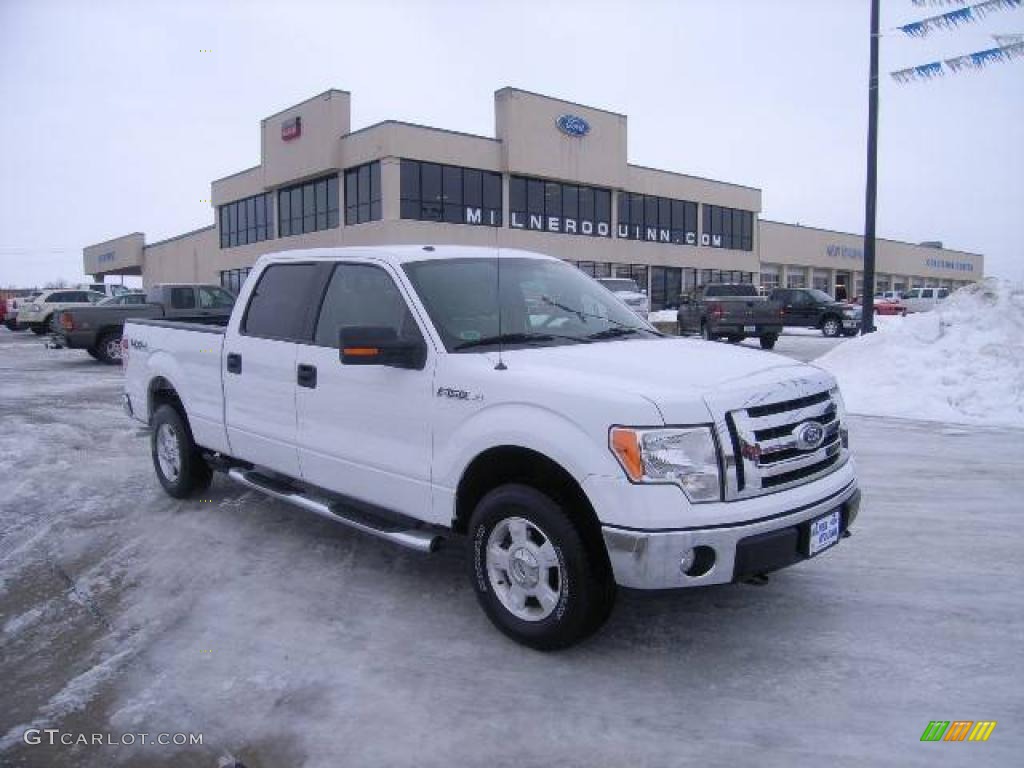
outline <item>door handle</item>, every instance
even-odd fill
[[[297,367],[297,385],[308,388],[316,388],[317,384],[317,369],[314,365],[300,364]]]
[[[240,374],[242,370],[242,359],[240,354],[236,353],[228,353],[226,361],[226,368],[229,373]]]

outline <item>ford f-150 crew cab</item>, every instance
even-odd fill
[[[587,275],[562,260],[520,251],[438,246],[299,250],[261,257],[243,287],[226,328],[165,320],[127,320],[124,331],[125,408],[150,427],[152,460],[158,480],[170,495],[183,498],[206,487],[215,469],[251,489],[416,550],[432,552],[445,536],[466,535],[468,578],[484,611],[499,629],[520,642],[542,650],[568,646],[598,629],[612,609],[617,586],[651,591],[745,581],[817,555],[836,544],[856,517],[860,502],[842,398],[829,372],[755,350],[663,336]]]
[[[680,296],[677,314],[678,330],[680,335],[690,332],[700,333],[706,341],[724,337],[736,344],[749,336],[757,336],[763,349],[773,349],[782,329],[781,307],[760,295],[755,285],[739,283],[714,283],[700,286],[692,293]]]

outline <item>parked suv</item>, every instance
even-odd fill
[[[949,294],[949,290],[945,288],[931,288],[914,288],[904,293],[903,298],[903,303],[909,313],[913,313],[927,311],[935,308],[939,302],[947,298]]]
[[[105,298],[104,294],[95,291],[74,289],[55,289],[44,291],[31,301],[20,304],[16,321],[20,327],[27,327],[39,336],[48,332],[55,312],[74,307],[86,307],[97,303]]]
[[[642,291],[634,280],[630,278],[596,278],[598,282],[617,296],[634,312],[645,320],[648,318],[650,306],[648,296]]]
[[[842,399],[833,376],[819,368],[755,350],[663,336],[571,264],[536,253],[481,247],[399,246],[302,250],[262,256],[246,282],[226,328],[165,320],[127,320],[124,330],[126,410],[151,427],[150,449],[156,479],[176,499],[202,492],[217,469],[242,486],[399,545],[427,554],[447,536],[466,536],[466,574],[481,606],[496,627],[521,643],[543,650],[568,646],[600,628],[613,607],[617,586],[656,591],[744,581],[821,554],[838,543],[858,513],[860,499]]]
[[[783,311],[783,325],[790,327],[802,327],[818,329],[827,337],[852,336],[857,334],[860,322],[860,310],[853,304],[838,301],[824,291],[817,289],[775,288],[770,295],[770,299],[779,303]]]

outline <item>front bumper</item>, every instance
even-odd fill
[[[633,530],[604,525],[602,532],[616,582],[623,587],[649,590],[682,588],[740,581],[787,566],[808,558],[805,547],[809,522],[833,510],[840,509],[840,536],[845,533],[858,514],[861,494],[854,481],[843,489],[804,507],[765,519],[740,524],[677,530]],[[680,563],[688,551],[697,550],[699,558],[705,556],[710,548],[715,559],[708,569],[699,575],[689,575],[681,570]]]

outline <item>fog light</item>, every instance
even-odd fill
[[[695,553],[693,549],[689,549],[683,553],[679,567],[681,572],[685,574],[691,569],[695,561],[696,557]]]

